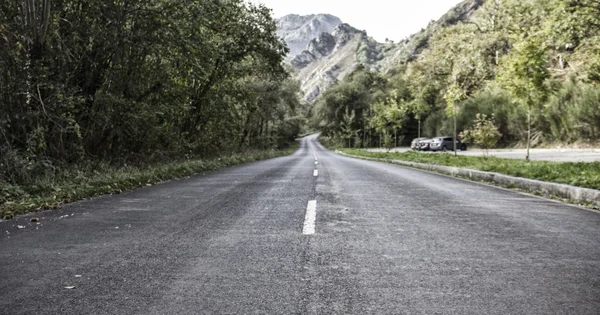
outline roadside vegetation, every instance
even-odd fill
[[[438,21],[431,23],[419,33],[396,45],[403,45],[398,64],[385,74],[360,67],[326,91],[311,109],[310,123],[335,145],[354,148],[386,146],[420,137],[452,136],[474,127],[477,115],[494,118],[494,124],[501,135],[496,145],[530,147],[558,144],[587,143],[599,145],[600,135],[600,7],[596,0],[526,0],[466,0]]]
[[[296,150],[298,146],[297,142],[287,148],[278,150],[249,150],[245,152],[225,154],[221,157],[216,157],[205,159],[190,159],[178,161],[157,163],[143,165],[115,167],[105,163],[78,167],[62,171],[58,177],[37,177],[25,185],[15,185],[0,181],[0,219],[10,219],[19,214],[31,211],[55,208],[62,204],[106,194],[117,194],[135,188],[149,186],[168,180],[182,178],[226,167],[290,154]]]
[[[243,161],[272,156],[296,138],[304,121],[298,97],[299,85],[293,81],[283,63],[288,48],[276,34],[276,25],[270,9],[241,0],[215,1],[152,1],[132,0],[128,1],[80,0],[26,1],[0,1],[0,206],[5,217],[27,208],[52,207],[64,201],[116,191]]]
[[[513,176],[544,181],[600,190],[600,162],[586,163],[562,162],[532,161],[528,162],[524,160],[508,159],[493,157],[460,156],[455,156],[451,154],[439,153],[430,154],[411,151],[401,153],[397,152],[371,152],[359,149],[339,149],[343,152],[351,155],[374,158],[400,160],[419,163],[440,165],[464,168],[489,172],[493,172]]]

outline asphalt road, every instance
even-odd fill
[[[588,149],[530,149],[530,159],[534,160],[538,160],[558,162],[600,162],[600,148],[592,148]],[[489,155],[501,158],[520,159],[525,159],[526,153],[526,149],[495,149],[488,152]],[[483,156],[483,150],[479,149],[470,149],[466,151],[458,151],[458,155],[475,156]],[[410,150],[410,148],[396,148],[392,151],[399,152],[405,152]],[[387,152],[387,150],[385,149],[372,148],[367,150],[377,152]],[[426,152],[433,154],[441,154],[441,152]],[[453,154],[453,152],[448,152],[448,154]]]
[[[160,185],[68,205],[59,210],[20,217],[15,221],[0,222],[0,314],[600,314],[600,214],[539,198],[399,166],[351,159],[328,152],[311,137],[304,139],[300,149],[291,156],[248,164]],[[41,223],[29,222],[32,217],[40,217]]]

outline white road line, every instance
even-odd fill
[[[315,165],[318,165],[318,161],[315,161]]]
[[[314,148],[314,145],[311,143],[309,143],[309,144],[311,148],[312,153],[315,160],[316,161],[318,161],[318,157]]]
[[[313,176],[316,176],[314,177],[318,176],[318,170],[314,170]]]
[[[306,235],[311,235],[315,234],[316,216],[316,210],[317,204],[316,200],[312,200],[308,202],[303,229],[303,234]]]

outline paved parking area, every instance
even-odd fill
[[[600,162],[600,148],[596,148],[592,149],[532,149],[530,154],[532,160],[540,160],[560,162]],[[490,156],[505,158],[524,159],[526,155],[526,149],[498,149],[489,151]],[[459,151],[457,154],[471,156],[478,156],[483,155],[483,151],[479,149],[471,149],[467,151]],[[407,148],[397,148],[392,150],[396,152],[405,152],[411,149]],[[376,149],[368,149],[369,151],[378,152],[385,152],[387,149]],[[429,152],[432,154],[441,154],[438,152]]]

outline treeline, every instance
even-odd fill
[[[271,148],[282,145],[297,135],[302,118],[296,114],[299,88],[281,64],[288,48],[275,34],[276,26],[269,9],[240,0],[151,0],[43,0],[0,1],[0,181],[17,183],[55,171],[61,167],[94,161],[110,162],[119,165],[193,156],[208,156],[250,147]]]
[[[455,115],[458,133],[472,127],[478,113],[493,117],[502,135],[501,145],[523,144],[566,143],[581,141],[598,143],[600,133],[600,2],[596,0],[526,0],[489,0],[480,6],[461,6],[478,8],[460,20],[427,27],[433,33],[419,54],[402,62],[392,71],[385,74],[370,72],[360,68],[325,93],[312,109],[311,124],[321,129],[339,145],[358,147],[375,146],[386,143],[390,146],[417,136],[430,137],[453,134]],[[401,43],[410,49],[416,45],[409,41]],[[412,40],[424,40],[420,37]]]

